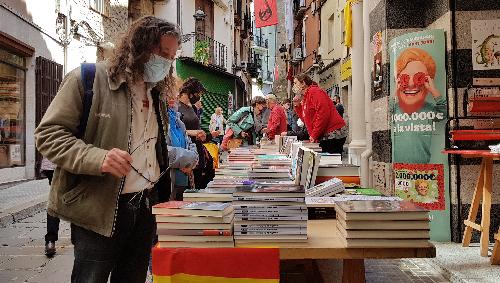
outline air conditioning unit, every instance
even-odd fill
[[[302,49],[300,48],[295,48],[293,52],[293,60],[294,60],[298,61],[303,59],[302,53]]]

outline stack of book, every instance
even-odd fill
[[[329,153],[321,153],[321,157],[320,166],[329,165],[337,165],[342,164],[342,161],[341,154]]]
[[[234,217],[233,208],[230,203],[208,202],[171,201],[154,205],[152,211],[156,218],[158,241],[159,247],[234,247],[232,226]]]
[[[319,143],[315,143],[307,142],[303,141],[305,142],[302,142],[302,146],[306,147],[307,148],[316,152],[320,153],[322,152],[322,148],[319,145]]]
[[[338,178],[334,178],[319,184],[308,189],[306,189],[306,196],[309,197],[328,197],[343,192],[345,189],[343,182],[339,179]]]
[[[252,188],[237,189],[233,196],[233,204],[235,213],[234,224],[234,234],[235,240],[239,243],[252,242],[301,242],[307,240],[307,208],[304,201],[305,192],[302,186],[292,185],[261,185],[257,184]]]
[[[235,190],[234,188],[216,188],[218,189],[211,188],[202,189],[198,190],[194,189],[188,189],[184,191],[183,196],[183,201],[200,202],[232,202],[232,195]]]
[[[318,153],[304,146],[300,146],[297,151],[297,156],[293,159],[296,160],[291,169],[295,181],[297,185],[302,185],[306,190],[310,188],[315,185],[321,157],[320,153]]]
[[[429,238],[429,218],[428,211],[419,207],[412,203],[407,201],[372,200],[366,201],[356,200],[358,201],[341,201],[335,202],[335,208],[337,215],[337,227],[340,233],[341,239],[347,247],[427,247]]]

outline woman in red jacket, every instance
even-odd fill
[[[303,94],[303,98],[302,103],[296,106],[295,110],[300,119],[304,122],[309,133],[311,142],[319,142],[323,152],[332,153],[342,153],[344,144],[347,136],[347,130],[346,123],[337,111],[332,101],[324,90],[322,90],[307,74],[300,74],[294,80],[293,91],[297,94]]]

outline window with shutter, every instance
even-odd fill
[[[57,63],[48,59],[47,59],[40,56],[36,58],[36,71],[35,69],[36,83],[35,91],[36,99],[36,114],[35,121],[37,127],[48,107],[56,94],[62,81],[63,73],[63,65]],[[40,168],[42,157],[37,150],[36,155],[35,171],[38,178],[40,175]]]

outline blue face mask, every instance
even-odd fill
[[[171,67],[173,60],[164,58],[164,57],[154,54],[150,56],[149,62],[145,63],[144,70],[144,81],[149,82],[156,83],[164,79],[167,75]]]

